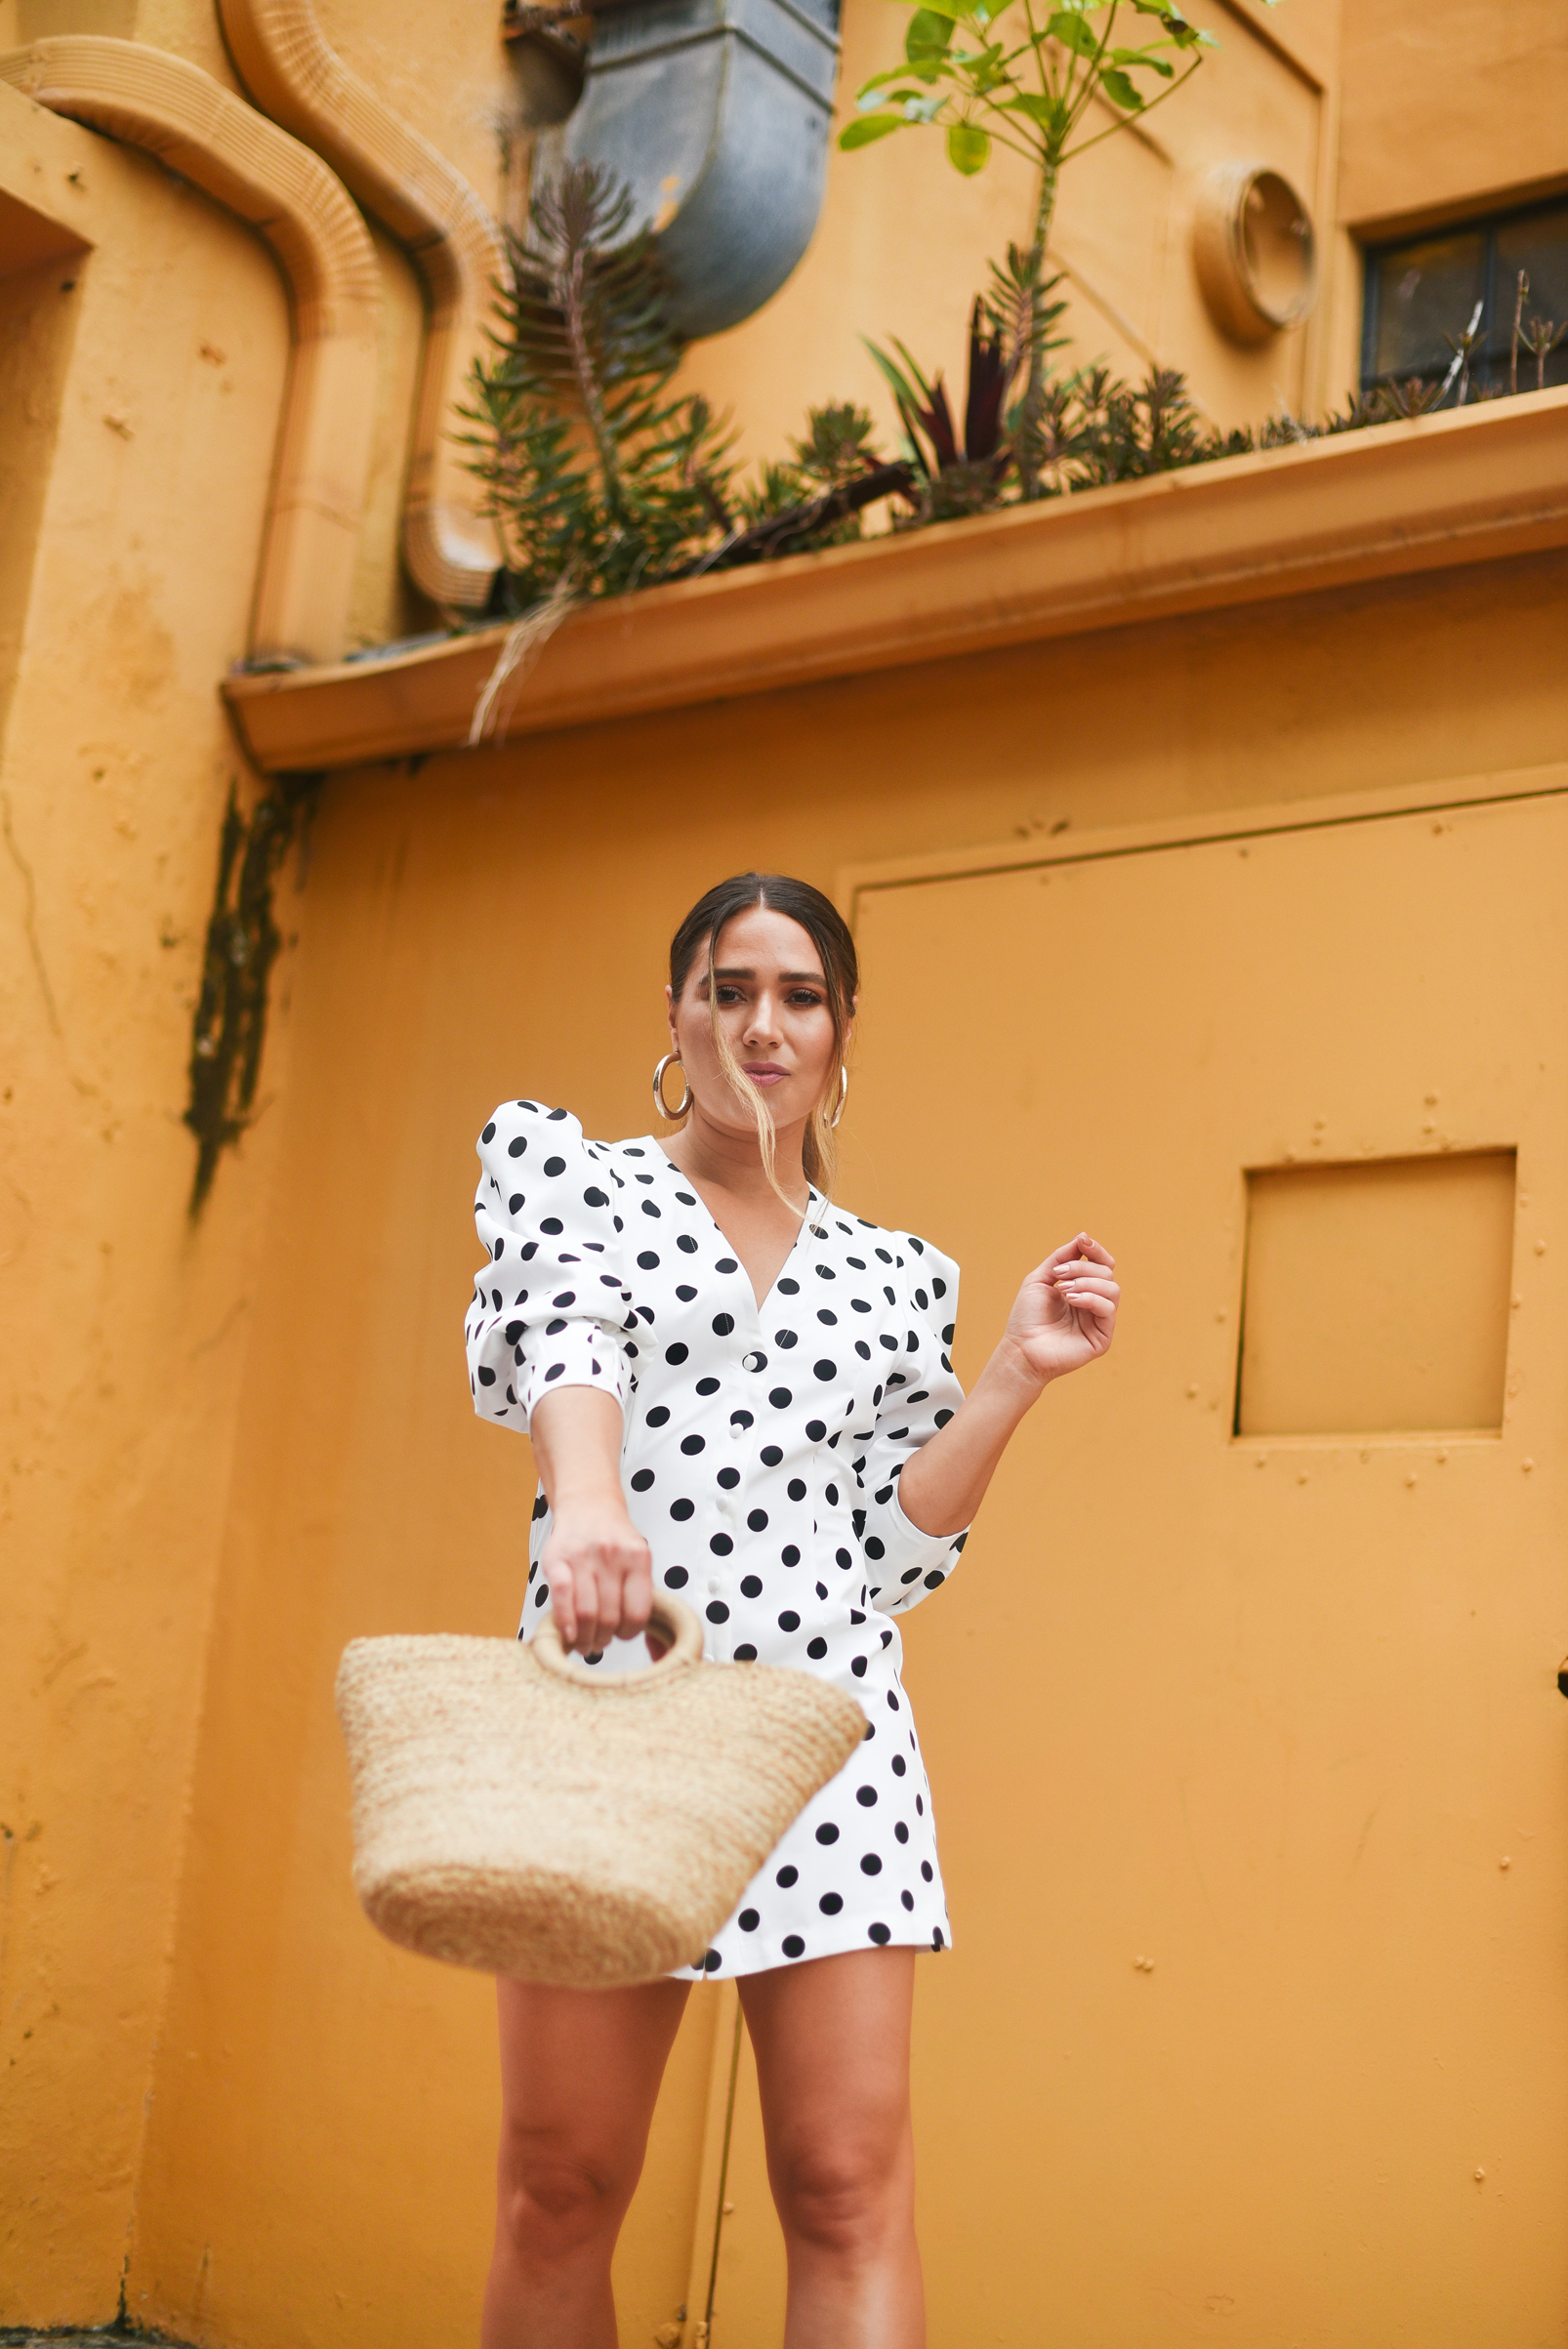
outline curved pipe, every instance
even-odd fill
[[[429,311],[404,511],[403,555],[416,585],[438,605],[473,609],[485,605],[502,556],[492,527],[478,511],[479,486],[462,466],[449,436],[452,413],[475,359],[485,353],[484,327],[494,284],[505,276],[506,259],[497,229],[471,185],[449,161],[343,63],[320,30],[310,0],[219,0],[224,31],[238,73],[259,106],[325,157],[367,210],[407,247],[427,292]]]
[[[639,221],[651,226],[672,281],[671,316],[687,339],[717,334],[755,313],[789,278],[815,230],[824,191],[839,49],[837,0],[642,0],[636,6],[598,2],[583,96],[558,136],[562,156],[606,167],[629,185]]]
[[[372,243],[349,195],[319,158],[195,66],[150,46],[102,36],[59,36],[0,58],[0,77],[48,108],[148,150],[256,228],[272,246],[290,292],[293,350],[251,629],[251,658],[258,664],[331,661],[343,653],[375,415],[380,277]]]

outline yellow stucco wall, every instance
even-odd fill
[[[3,1805],[6,1916],[0,1964],[7,2067],[0,2108],[0,2306],[98,2318],[114,2307],[170,1945],[207,1622],[227,1474],[268,1134],[198,1235],[184,1219],[191,1154],[179,1119],[216,830],[235,760],[212,686],[243,643],[287,349],[285,305],[270,262],[252,238],[156,165],[0,93],[0,170],[13,196],[64,223],[91,250],[32,273],[38,303],[74,315],[51,460],[36,475],[37,546],[7,537],[0,564],[29,562],[3,744],[3,1183],[7,1344],[0,1711],[8,1724]],[[49,372],[9,383],[8,420],[52,402]]]
[[[591,1132],[640,1132],[660,1036],[659,957],[697,881],[752,862],[798,871],[831,888],[846,863],[1151,818],[1530,763],[1561,711],[1549,605],[1565,575],[1553,560],[1491,583],[1482,615],[1469,578],[953,664],[918,680],[876,680],[650,721],[335,783],[319,820],[291,1028],[291,1079],[267,1261],[279,1268],[253,1325],[173,1987],[138,2217],[132,2307],[259,2348],[381,2339],[392,2329],[471,2338],[482,2261],[494,2096],[487,1987],[388,1952],[365,1930],[349,1891],[342,1765],[328,1684],[342,1642],[366,1629],[504,1629],[520,1587],[527,1456],[474,1420],[455,1352],[453,1308],[472,1273],[471,1137],[498,1096],[524,1087],[571,1102]],[[681,2182],[656,2164],[623,2261],[623,2338],[645,2341],[682,2296],[689,2243],[663,2210]],[[877,1213],[897,1214],[900,1174],[879,1164]],[[975,1366],[986,1332],[966,1327],[960,1365]],[[945,1049],[931,1074],[938,1096],[956,1070]],[[971,1291],[1003,1277],[970,1257]],[[674,2091],[686,2109],[702,2049]]]
[[[1556,557],[743,701],[334,780],[323,797],[307,891],[280,887],[284,929],[259,1119],[192,1231],[184,1076],[220,817],[239,762],[215,687],[244,646],[288,353],[287,305],[271,259],[246,229],[156,162],[0,94],[0,1257],[7,1270],[0,1785],[0,2322],[106,2319],[126,2275],[132,2314],[247,2349],[470,2334],[485,2236],[493,2096],[487,1990],[386,1951],[352,1910],[330,1669],[356,1630],[505,1628],[514,1610],[526,1459],[471,1419],[454,1344],[472,1259],[470,1141],[495,1097],[523,1087],[568,1099],[593,1131],[639,1127],[658,1038],[657,963],[674,918],[714,873],[758,860],[833,885],[844,867],[897,855],[1535,763],[1562,734]],[[1568,78],[1554,17],[1511,14],[1456,163],[1430,10],[1391,0],[1349,13],[1343,83],[1333,0],[1219,11],[1224,52],[1149,140],[1103,150],[1063,197],[1061,253],[1224,420],[1342,392],[1356,344],[1354,257],[1330,225],[1433,205],[1549,179]],[[812,398],[876,393],[856,334],[896,332],[954,372],[979,259],[1027,216],[1019,177],[939,178],[908,141],[833,163],[822,226],[801,271],[758,318],[692,354],[691,374],[742,418],[751,450],[775,450]],[[1231,351],[1199,311],[1180,241],[1195,170],[1263,134],[1317,205],[1334,274],[1310,334],[1255,356]],[[510,99],[491,17],[333,3],[321,18],[346,56],[498,201]],[[713,2018],[700,2008],[682,2040],[620,2271],[628,2340],[644,2339],[685,2294]],[[377,232],[385,289],[377,444],[351,628],[366,641],[430,623],[394,559],[420,307],[406,258]],[[234,86],[212,14],[181,0],[0,0],[0,45],[89,29],[162,45]],[[890,48],[894,16],[860,0],[846,15],[846,86]],[[1080,337],[1125,366],[1139,353],[1101,309]]]
[[[1568,76],[1568,25],[1554,0],[1527,0],[1503,12],[1484,0],[1439,0],[1417,10],[1401,0],[1360,0],[1344,14],[1343,167],[1340,216],[1355,226],[1399,227],[1506,200],[1555,192],[1568,182],[1561,127],[1562,91]]]

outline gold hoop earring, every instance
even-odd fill
[[[841,1089],[838,1106],[830,1122],[831,1129],[836,1130],[843,1117],[846,1101],[848,1083],[847,1070],[841,1065]]]
[[[660,1059],[653,1074],[652,1089],[655,1102],[661,1117],[670,1122],[678,1122],[688,1114],[693,1104],[693,1095],[681,1062],[678,1053],[670,1052]],[[663,1083],[665,1072],[672,1063],[682,1068],[683,1099],[676,1110],[670,1110],[664,1097]]]

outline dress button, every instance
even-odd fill
[[[758,1350],[751,1350],[742,1356],[742,1367],[749,1372],[756,1373],[765,1367],[765,1356]]]

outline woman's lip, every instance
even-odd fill
[[[744,1064],[746,1075],[755,1082],[766,1082],[783,1080],[789,1072],[775,1064]]]

